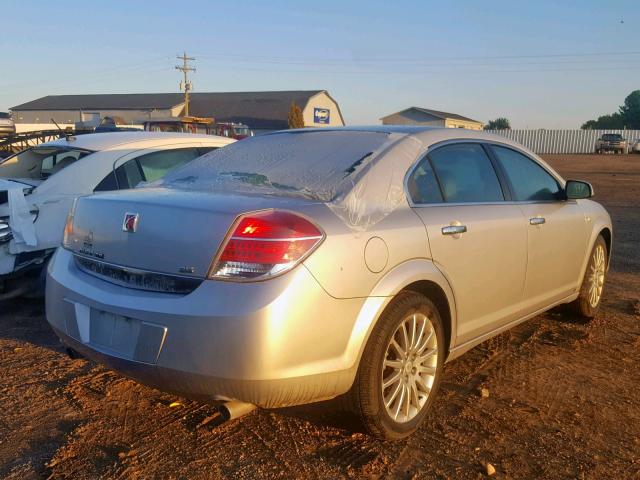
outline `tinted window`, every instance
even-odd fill
[[[128,161],[116,169],[116,174],[119,188],[122,189],[133,188],[144,180],[144,179],[136,158]]]
[[[559,198],[560,188],[557,182],[548,172],[535,162],[526,156],[512,149],[503,147],[491,146],[499,160],[510,182],[513,192],[514,200],[521,201],[543,201],[556,200]]]
[[[442,147],[429,154],[434,169],[442,190],[446,202],[487,202],[504,201],[504,196],[498,178],[491,162],[480,144],[455,144]]]
[[[622,140],[622,136],[618,134],[604,134],[602,137],[603,140],[608,141],[618,141]]]
[[[115,172],[119,188],[124,189],[133,188],[143,182],[152,182],[162,177],[172,170],[184,165],[192,160],[213,150],[218,147],[203,147],[197,148],[188,148],[160,151],[147,154],[128,161],[117,168]]]
[[[112,172],[104,178],[96,187],[94,190],[95,192],[104,191],[110,191],[117,190],[118,186],[115,173]]]
[[[198,151],[198,156],[201,156],[212,151],[220,147],[215,147],[209,146],[207,147],[201,147],[197,149]]]
[[[140,165],[145,181],[150,182],[157,180],[165,175],[170,171],[198,157],[199,153],[197,148],[185,148],[187,149],[165,150],[147,154],[137,158]]]
[[[418,165],[409,178],[407,186],[411,197],[414,203],[418,204],[433,203],[440,203],[443,201],[438,183],[428,158],[425,157]]]

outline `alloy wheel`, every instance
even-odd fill
[[[593,253],[592,260],[590,267],[589,282],[589,289],[588,293],[589,297],[589,303],[594,309],[598,304],[602,295],[606,266],[606,257],[603,245],[597,245]]]
[[[402,320],[392,336],[387,346],[382,368],[382,396],[386,411],[390,418],[399,423],[404,423],[413,419],[422,409],[426,403],[435,380],[438,357],[438,349],[436,333],[432,323],[424,313],[412,313]]]

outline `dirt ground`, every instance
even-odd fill
[[[68,359],[45,322],[42,302],[24,301],[0,305],[0,478],[25,480],[31,478],[331,478],[348,477],[401,478],[484,478],[488,461],[497,469],[493,478],[640,479],[640,171],[640,155],[549,156],[545,158],[567,178],[586,179],[594,184],[597,199],[609,209],[614,221],[614,256],[606,287],[603,307],[595,320],[585,323],[560,310],[541,315],[509,332],[484,343],[446,367],[441,391],[426,424],[409,440],[386,444],[349,429],[353,419],[334,413],[332,402],[282,410],[256,411],[243,418],[215,427],[198,425],[215,411],[211,406],[174,397],[143,386],[88,361]],[[480,393],[482,387],[490,391],[486,399]]]

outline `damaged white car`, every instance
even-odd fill
[[[141,183],[157,180],[170,171],[212,150],[234,142],[234,140],[217,136],[174,133],[122,132],[83,135],[49,142],[23,151],[0,162],[0,301],[42,289],[44,278],[43,267],[60,243],[66,218],[75,198],[96,192],[129,189]]]

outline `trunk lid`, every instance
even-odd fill
[[[69,237],[67,248],[82,256],[122,267],[166,274],[204,278],[218,249],[237,216],[243,213],[268,208],[291,208],[292,204],[313,203],[308,201],[269,197],[221,194],[161,188],[142,188],[124,192],[99,194],[78,199],[73,222],[73,232]],[[129,219],[129,225],[125,225],[126,215],[136,216],[137,220]]]

